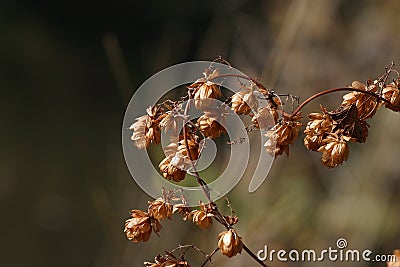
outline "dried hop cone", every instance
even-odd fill
[[[241,91],[234,94],[231,101],[232,103],[232,107],[231,109],[240,115],[242,114],[246,115],[250,113],[253,109],[257,109],[258,103],[257,98],[253,90],[253,88],[243,87],[244,91]]]
[[[358,111],[358,117],[361,119],[367,119],[372,117],[380,106],[379,102],[376,97],[369,94],[365,94],[360,92],[352,92],[343,96],[342,106],[350,106],[355,103]],[[368,86],[358,81],[354,81],[351,86],[353,88],[365,91],[369,91],[375,93],[377,92],[378,88],[377,84],[372,84]]]
[[[214,83],[210,81],[206,81],[196,88],[194,94],[195,106],[197,109],[202,110],[206,109],[213,105],[213,101],[219,97],[222,97],[222,94],[217,84]]]
[[[388,261],[387,263],[387,267],[400,267],[400,249],[395,249],[393,252],[394,258],[395,256],[395,261]]]
[[[173,133],[178,133],[179,123],[182,119],[174,115],[175,114],[171,111],[170,111],[165,114],[160,122],[160,128],[162,128],[163,129],[165,133],[172,129]]]
[[[170,204],[165,202],[162,198],[159,198],[152,202],[149,201],[148,214],[152,217],[159,221],[163,220],[167,218],[170,219],[173,213],[173,205]]]
[[[310,120],[308,123],[304,132],[307,135],[304,139],[304,143],[307,149],[314,151],[317,151],[322,144],[323,136],[328,133],[331,132],[334,126],[334,122],[332,118],[328,112],[321,105],[322,113],[312,113],[308,115]]]
[[[145,267],[190,267],[189,263],[185,260],[179,260],[175,258],[171,257],[173,256],[171,255],[164,257],[160,255],[159,255],[155,257],[155,263],[147,262],[143,263],[147,266]]]
[[[196,210],[191,212],[192,219],[193,223],[194,223],[202,229],[207,229],[211,226],[213,222],[212,220],[213,214],[207,212],[206,210],[202,209],[200,210]]]
[[[191,160],[195,161],[196,160],[198,159],[199,155],[199,144],[197,138],[195,139],[189,139],[188,137],[187,142],[187,148],[186,146],[186,142],[183,140],[180,141],[178,146],[176,152],[171,161],[171,164],[183,170],[188,170],[191,166]],[[189,153],[188,155],[188,151],[189,149]]]
[[[238,253],[241,253],[243,247],[242,238],[238,236],[235,230],[231,229],[230,229],[219,234],[218,241],[218,246],[222,253],[224,255],[230,258],[234,256]]]
[[[259,108],[252,118],[252,121],[255,126],[256,127],[260,129],[265,129],[269,126],[274,124],[278,121],[278,117],[279,117],[277,112],[276,109],[266,106],[265,107]]]
[[[185,177],[187,172],[171,164],[171,161],[172,157],[167,157],[162,161],[160,162],[159,167],[162,174],[164,178],[177,182],[178,182],[182,181]]]
[[[146,109],[147,114],[140,117],[136,119],[136,122],[131,125],[129,129],[134,131],[130,139],[134,141],[136,146],[140,149],[144,149],[148,147],[151,142],[159,144],[161,140],[161,131],[159,126],[159,122],[158,118],[159,114],[159,110],[155,105],[154,107],[150,107]]]
[[[322,164],[328,167],[333,168],[341,164],[348,159],[349,153],[349,147],[348,143],[353,138],[345,136],[340,136],[340,137],[336,134],[331,134],[323,140],[323,145],[317,150],[322,153]]]
[[[187,148],[185,140],[180,140],[178,143],[177,139],[172,141],[165,149],[166,158],[159,164],[160,171],[163,173],[164,178],[178,182],[184,179],[187,171],[192,165],[192,161],[196,161],[199,156],[199,146],[198,137],[189,135],[187,137]]]
[[[200,131],[207,137],[214,139],[218,138],[222,133],[226,132],[224,127],[219,122],[223,122],[223,118],[221,115],[211,112],[206,111],[205,114],[200,117],[199,117],[197,122],[199,126]]]
[[[385,107],[386,107],[394,111],[400,111],[400,92],[397,84],[393,82],[383,88],[382,93],[382,97],[391,103],[389,104],[390,103],[385,103]]]
[[[150,217],[149,214],[144,212],[140,210],[132,210],[131,213],[132,218],[125,220],[125,227],[124,231],[127,237],[130,241],[137,242],[147,242],[151,234],[153,227],[157,234],[161,229],[161,224],[155,219]]]
[[[277,124],[270,130],[266,132],[266,136],[270,138],[265,144],[266,149],[268,153],[275,156],[283,154],[284,151],[286,155],[289,155],[289,144],[293,144],[299,133],[302,123],[295,120],[300,119],[300,117],[296,117],[291,120],[285,120]]]

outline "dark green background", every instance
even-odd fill
[[[121,145],[121,127],[125,107],[137,87],[154,73],[173,64],[196,60],[212,60],[220,55],[229,60],[232,65],[249,75],[260,78],[263,83],[279,92],[290,92],[304,99],[322,89],[346,85],[357,79],[362,81],[379,76],[391,59],[399,63],[400,1],[248,1],[244,0],[222,1],[43,1],[1,0],[0,5],[0,192],[1,221],[0,234],[0,266],[96,266],[141,266],[142,262],[181,243],[194,243],[208,252],[215,248],[217,234],[223,229],[216,224],[211,231],[202,231],[188,223],[181,223],[177,218],[164,224],[160,239],[154,236],[145,244],[128,243],[123,233],[123,223],[132,208],[145,209],[149,197],[142,192],[132,179],[124,162]],[[366,145],[353,144],[348,162],[332,171],[320,166],[318,153],[306,151],[300,137],[289,158],[282,157],[276,161],[266,183],[254,194],[247,194],[248,176],[230,195],[232,204],[240,218],[239,231],[248,245],[257,252],[266,244],[271,248],[323,249],[335,245],[337,238],[345,237],[351,248],[370,249],[377,253],[389,253],[399,246],[399,177],[398,150],[400,143],[400,116],[384,109],[372,119],[370,135]],[[214,266],[255,266],[247,254],[229,260],[217,253]],[[340,102],[341,94],[320,98],[327,108],[334,109]],[[198,266],[202,259],[194,254],[188,254],[193,266]],[[306,107],[305,113],[319,110],[318,101]],[[293,265],[274,262],[272,266]],[[347,265],[370,266],[364,263]],[[342,263],[330,263],[336,267]]]

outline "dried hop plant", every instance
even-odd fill
[[[218,239],[218,246],[222,253],[224,255],[230,258],[236,255],[238,254],[236,253],[241,253],[243,247],[242,238],[238,236],[235,230],[234,229],[230,229],[228,230],[223,232],[219,234]]]
[[[145,267],[190,267],[189,263],[185,260],[179,260],[173,257],[172,256],[172,255],[165,257],[159,255],[155,257],[155,263],[147,262],[143,263],[147,266]]]
[[[195,210],[191,212],[192,219],[193,223],[194,223],[202,229],[208,229],[213,223],[213,219],[212,221],[213,214],[208,212],[206,207],[204,206],[206,205],[201,205],[201,210]]]
[[[252,120],[252,121],[255,126],[256,127],[260,129],[265,129],[270,125],[276,124],[278,120],[279,117],[277,111],[272,107],[273,108],[266,106],[258,109],[258,111],[253,115]]]
[[[322,152],[322,164],[328,167],[332,168],[337,166],[347,160],[349,155],[349,147],[347,142],[352,140],[352,138],[347,136],[339,136],[335,133],[331,133],[328,137],[324,139],[323,144],[317,151]]]
[[[289,155],[289,145],[293,143],[298,136],[302,123],[296,120],[302,118],[299,116],[290,119],[286,118],[284,120],[277,124],[270,130],[266,132],[266,136],[270,139],[265,143],[266,151],[272,155],[277,156],[283,154],[284,151],[286,155]]]
[[[223,123],[224,119],[225,118],[221,115],[216,113],[217,112],[206,111],[200,118],[199,116],[197,123],[201,132],[207,137],[214,139],[218,138],[221,134],[226,132],[225,128],[220,124]]]
[[[194,92],[195,107],[200,110],[203,110],[208,108],[213,105],[214,99],[217,99],[218,97],[222,97],[222,94],[217,84],[214,83],[210,81],[206,81],[196,88]]]
[[[161,131],[159,125],[160,120],[157,118],[160,114],[159,109],[155,106],[146,109],[147,114],[140,117],[136,119],[136,122],[131,125],[129,129],[134,131],[131,138],[135,143],[136,147],[140,149],[144,149],[148,147],[151,142],[154,142],[155,144],[159,144],[161,140]]]
[[[310,120],[308,123],[304,132],[306,135],[304,139],[304,143],[307,149],[314,151],[317,151],[322,144],[323,139],[324,135],[331,132],[334,126],[334,122],[332,118],[328,112],[321,106],[322,113],[312,113],[308,115]]]
[[[175,181],[173,182],[178,182],[182,181],[185,177],[187,172],[171,164],[171,161],[172,157],[167,157],[159,163],[159,168],[162,174],[165,179]]]
[[[232,104],[232,108],[231,109],[240,115],[242,114],[246,115],[250,113],[253,109],[257,109],[258,105],[257,97],[255,93],[254,92],[253,87],[248,87],[242,86],[243,91],[238,92],[233,95],[231,100]]]
[[[176,141],[172,141],[165,149],[166,158],[159,164],[160,171],[163,173],[164,178],[178,182],[182,181],[185,178],[186,172],[191,166],[193,161],[197,160],[199,156],[199,144],[197,135],[194,137],[188,136],[186,141],[188,146],[187,148],[185,140]]]
[[[149,216],[149,214],[140,210],[132,210],[131,213],[132,218],[125,220],[125,227],[124,231],[127,237],[130,241],[137,242],[146,242],[149,238],[153,228],[157,234],[161,229],[161,224],[155,219]]]
[[[385,103],[385,107],[397,112],[400,111],[400,95],[399,86],[400,84],[393,82],[383,88],[382,93],[382,97],[391,103],[389,104],[390,103]]]
[[[162,117],[162,119],[159,124],[161,129],[163,129],[165,133],[171,130],[175,135],[178,131],[180,123],[183,121],[181,117],[177,116],[178,112],[181,109],[180,104],[178,108],[177,106],[174,110],[166,112]]]
[[[165,202],[162,198],[159,198],[152,202],[149,201],[148,214],[155,219],[160,221],[166,219],[166,218],[171,219],[171,217],[173,213],[173,205],[170,204]]]
[[[358,112],[358,117],[361,119],[367,119],[372,117],[380,106],[380,104],[376,97],[372,96],[369,94],[358,92],[352,92],[343,96],[342,106],[350,106],[354,104],[356,105]],[[378,89],[378,87],[376,84],[366,85],[358,81],[354,81],[351,86],[352,88],[365,91],[376,93]]]
[[[198,159],[199,155],[199,145],[198,138],[196,135],[196,138],[187,138],[187,148],[185,140],[183,140],[179,141],[179,144],[175,153],[171,161],[171,164],[179,168],[184,170],[188,170],[191,166],[191,161],[193,160],[194,161]]]

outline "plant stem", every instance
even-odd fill
[[[351,91],[358,92],[371,95],[372,96],[380,100],[390,104],[390,101],[387,100],[383,98],[377,94],[373,92],[349,87],[345,87],[343,88],[334,88],[322,91],[318,93],[313,95],[300,104],[293,112],[293,113],[289,115],[289,118],[291,118],[297,114],[303,107],[313,100],[323,95],[335,92],[342,91]]]
[[[185,142],[185,146],[194,174],[197,180],[197,181],[201,187],[209,202],[212,202],[210,196],[210,190],[208,186],[205,182],[205,181],[201,179],[195,166],[194,161],[190,152],[187,137],[186,127],[187,119],[187,115],[189,107],[189,104],[191,100],[191,96],[189,94],[189,99],[187,103],[186,104],[184,112],[183,134],[184,142]]]
[[[286,113],[282,109],[282,115],[287,116],[285,117],[291,118],[297,114],[303,107],[313,100],[323,95],[335,92],[342,91],[351,91],[358,92],[370,95],[381,101],[391,104],[390,101],[383,98],[377,94],[373,92],[354,88],[350,87],[344,87],[340,88],[334,88],[323,91],[313,95],[307,99],[302,103],[290,114]],[[244,79],[250,81],[254,82],[258,87],[268,93],[269,90],[261,83],[255,79],[244,75],[234,74],[220,74],[210,79],[212,80],[217,78],[226,77],[235,77]],[[391,71],[393,71],[394,62],[392,62],[390,66],[386,68],[386,73],[379,79],[386,82],[387,78]],[[271,103],[274,104],[276,103],[271,99],[271,94],[267,95],[267,96]]]
[[[194,161],[190,152],[189,146],[187,138],[186,124],[188,121],[187,115],[189,108],[190,101],[192,100],[192,96],[190,92],[188,92],[189,98],[188,102],[186,104],[184,112],[183,136],[185,144],[186,151],[192,166],[193,172],[201,188],[213,210],[214,215],[216,220],[226,228],[227,230],[232,229],[232,226],[227,222],[226,218],[222,215],[218,209],[218,205],[211,200],[210,194],[210,190],[208,186],[204,180],[200,176],[195,166]],[[256,255],[243,243],[243,247],[246,252],[247,253],[262,266],[267,267],[262,261],[258,259]],[[202,266],[204,266],[207,262],[211,260],[211,256],[216,253],[217,249],[206,259]]]
[[[243,242],[243,248],[254,260],[258,262],[261,266],[268,267],[265,263],[258,258]]]
[[[214,249],[211,254],[206,256],[206,259],[201,266],[202,267],[206,266],[207,263],[212,261],[211,260],[211,259],[214,254],[219,250],[219,247],[218,247]]]
[[[189,99],[185,106],[184,115],[183,137],[184,138],[185,146],[194,174],[197,180],[197,181],[211,206],[215,214],[214,214],[217,221],[221,223],[223,225],[228,229],[232,228],[231,227],[223,215],[219,212],[218,207],[215,202],[214,203],[211,199],[210,193],[210,189],[207,184],[200,176],[198,172],[194,163],[194,161],[190,152],[186,131],[186,123],[188,122],[187,117],[190,101],[192,100],[192,96],[189,91]]]

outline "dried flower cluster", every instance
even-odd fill
[[[158,220],[152,217],[147,213],[140,210],[132,210],[130,219],[126,220],[125,225],[125,229],[124,231],[128,239],[134,242],[147,242],[150,237],[151,233],[153,229],[157,233],[162,229],[161,225]]]
[[[157,198],[154,202],[149,201],[148,211],[146,212],[139,210],[131,210],[131,218],[126,220],[125,225],[125,232],[129,240],[136,242],[144,242],[148,240],[153,229],[157,234],[162,228],[160,222],[166,219],[171,219],[172,215],[177,212],[182,215],[183,220],[190,220],[201,229],[207,229],[212,226],[213,222],[212,218],[214,217],[212,207],[208,204],[200,203],[200,210],[192,210],[183,203],[173,205],[168,203],[169,200],[167,201],[161,198]],[[237,217],[231,219],[237,221]]]
[[[148,211],[134,210],[131,211],[131,217],[125,221],[125,233],[128,239],[133,242],[144,242],[148,241],[153,230],[158,235],[162,227],[160,222],[166,219],[171,219],[173,214],[176,213],[181,214],[184,221],[191,221],[201,229],[207,229],[211,227],[213,223],[213,219],[215,212],[211,204],[206,204],[200,201],[200,209],[193,210],[185,205],[185,201],[176,205],[169,204],[169,201],[178,199],[173,192],[169,192],[167,200],[160,198],[148,202]],[[242,242],[236,231],[232,230],[222,232],[219,236],[218,245],[224,255],[231,257],[242,251]],[[155,259],[155,263],[145,262],[145,265],[150,267],[159,266],[190,266],[186,260],[182,257],[178,259],[171,253],[166,256],[157,255]],[[227,220],[230,226],[236,224],[239,219],[235,216],[223,216]]]
[[[321,153],[321,161],[324,166],[332,168],[338,166],[348,159],[350,150],[349,142],[365,143],[368,136],[369,126],[368,122],[382,106],[396,112],[400,112],[400,77],[387,84],[389,76],[393,71],[393,62],[384,75],[373,81],[369,80],[365,84],[355,80],[349,87],[330,89],[316,94],[299,105],[297,97],[290,95],[279,95],[270,90],[254,79],[241,75],[240,78],[247,80],[248,84],[238,84],[238,90],[230,97],[224,97],[221,91],[221,85],[214,81],[220,76],[218,70],[211,67],[204,72],[204,76],[187,87],[187,97],[177,101],[169,100],[150,107],[146,110],[146,114],[136,119],[130,128],[133,132],[131,139],[139,149],[147,149],[151,143],[159,144],[162,132],[172,132],[171,142],[165,149],[165,157],[159,164],[160,172],[165,179],[175,182],[182,182],[190,172],[204,190],[207,203],[200,202],[198,209],[193,210],[187,206],[183,196],[176,198],[174,192],[149,203],[147,212],[139,210],[131,210],[131,218],[126,220],[124,231],[128,239],[134,242],[143,242],[148,241],[153,230],[158,235],[161,229],[161,221],[172,218],[174,213],[181,214],[183,221],[190,221],[201,229],[208,229],[216,222],[224,226],[225,230],[218,235],[218,248],[210,255],[202,252],[206,257],[206,262],[211,261],[211,257],[217,249],[224,255],[231,258],[244,250],[262,266],[266,266],[243,244],[242,239],[233,227],[238,221],[237,216],[223,216],[216,205],[209,197],[206,184],[200,177],[196,170],[197,160],[201,157],[202,147],[200,147],[201,140],[205,138],[216,139],[226,133],[226,117],[233,111],[236,115],[247,116],[253,124],[245,128],[249,130],[257,129],[262,131],[268,139],[264,145],[266,151],[275,157],[284,154],[289,155],[290,146],[294,144],[304,126],[304,144],[307,149]],[[308,114],[309,121],[305,124],[301,123],[302,117],[300,111],[306,104],[322,95],[339,91],[347,91],[337,109],[329,111],[321,105],[321,112]],[[145,262],[147,267],[170,267],[191,266],[184,258],[184,252],[178,258],[168,251],[166,256],[157,255],[154,263]],[[202,115],[195,119],[190,119],[186,113],[192,102]],[[285,102],[291,102],[292,109],[289,114],[280,96],[286,96]],[[182,203],[170,204],[177,199]],[[232,77],[239,77],[233,72]],[[258,101],[262,97],[265,101]]]
[[[239,115],[248,115],[253,110],[257,110],[258,104],[257,96],[254,92],[254,85],[250,86],[252,87],[248,87],[242,86],[243,91],[238,92],[233,95],[231,100],[232,106],[232,110],[236,112]]]
[[[270,139],[265,143],[266,151],[273,155],[276,156],[283,154],[289,155],[289,145],[293,144],[295,140],[298,136],[302,123],[298,121],[301,117],[298,116],[293,119],[291,118],[284,117],[283,120],[278,123],[274,126],[272,130],[267,131],[266,135]]]
[[[224,119],[223,114],[220,114],[214,111],[205,111],[204,114],[197,121],[199,129],[204,135],[204,136],[212,139],[216,139],[222,134],[226,132],[225,128],[223,127],[223,123]]]
[[[182,259],[178,259],[174,256],[171,254],[169,254],[165,256],[157,255],[155,258],[155,263],[147,262],[143,263],[147,266],[145,267],[190,267],[189,263],[186,260]]]
[[[133,130],[133,134],[131,138],[135,143],[135,144],[139,149],[143,149],[148,148],[149,144],[152,142],[159,144],[161,140],[161,133],[159,123],[160,125],[160,119],[162,118],[160,110],[158,107],[154,106],[155,107],[150,107],[146,110],[147,114],[137,118],[135,123],[133,123],[129,129]]]
[[[214,216],[211,209],[204,204],[202,202],[201,207],[201,209],[199,210],[192,211],[190,216],[192,217],[193,223],[194,223],[199,227],[202,229],[208,229],[213,223],[212,217]]]
[[[351,87],[360,91],[354,91],[343,96],[343,100],[340,106],[334,111],[329,112],[321,106],[322,113],[312,113],[308,116],[310,120],[307,125],[304,131],[306,135],[304,139],[304,144],[308,149],[322,153],[322,164],[332,168],[338,166],[348,159],[350,149],[348,143],[353,142],[365,143],[368,136],[368,126],[367,119],[370,119],[383,104],[383,99],[387,100],[385,106],[395,111],[399,106],[400,100],[398,95],[399,89],[395,82],[387,85],[376,80],[374,82],[368,81],[366,85],[358,81],[352,83]],[[373,94],[361,92],[363,91],[369,92]]]
[[[197,160],[199,155],[199,144],[197,136],[190,135],[190,139],[187,139],[187,148],[185,140],[181,140],[178,142],[173,142],[166,147],[165,151],[166,157],[159,165],[160,170],[164,178],[177,182],[181,181],[185,178],[187,170],[190,168],[191,162]]]
[[[218,246],[220,249],[223,255],[225,255],[230,258],[241,252],[243,247],[242,238],[238,236],[235,230],[231,229],[228,230],[223,232],[219,234],[218,239]]]

